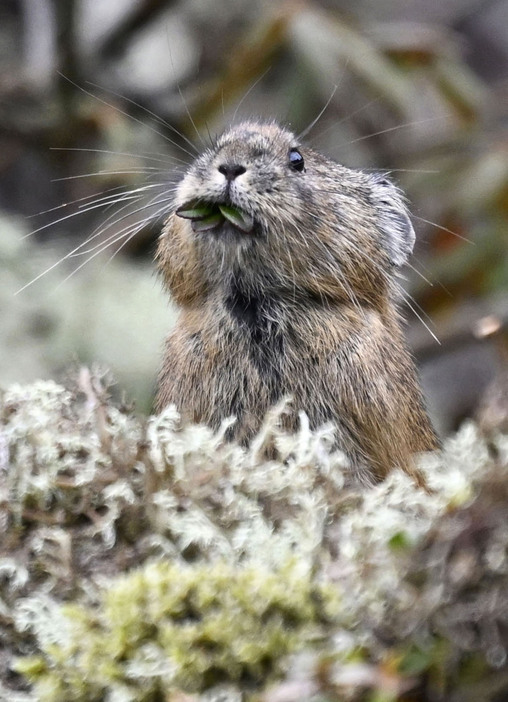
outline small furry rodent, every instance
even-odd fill
[[[293,134],[274,123],[246,122],[228,130],[192,164],[177,188],[174,207],[160,237],[157,258],[166,285],[182,312],[167,341],[157,400],[158,410],[174,402],[184,419],[217,427],[227,416],[237,416],[231,437],[246,442],[258,431],[268,408],[289,395],[293,400],[287,428],[298,428],[298,410],[305,410],[312,428],[331,421],[337,426],[337,444],[348,455],[354,475],[368,483],[382,478],[396,465],[411,473],[411,453],[436,448],[437,440],[425,410],[415,368],[403,338],[397,304],[396,268],[404,264],[413,249],[415,235],[400,191],[383,175],[348,169],[301,145]]]

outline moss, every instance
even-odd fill
[[[70,627],[65,643],[48,643],[42,650],[43,655],[19,661],[16,668],[34,683],[38,698],[44,702],[88,701],[99,699],[119,685],[129,685],[135,700],[155,699],[157,691],[177,686],[193,693],[223,682],[240,682],[255,687],[265,683],[283,670],[281,662],[287,654],[300,648],[320,631],[320,625],[329,624],[339,610],[337,598],[332,588],[313,583],[309,576],[302,578],[292,564],[276,573],[256,568],[236,568],[224,563],[212,566],[183,567],[163,562],[150,564],[118,580],[106,590],[98,609],[69,604],[62,610]]]

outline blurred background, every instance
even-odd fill
[[[418,240],[415,255],[403,276],[413,300],[406,310],[409,340],[417,358],[433,418],[444,435],[476,413],[486,425],[508,422],[507,338],[508,308],[508,3],[504,0],[287,0],[0,0],[0,386],[41,378],[61,378],[74,362],[99,363],[112,369],[121,389],[144,411],[150,410],[163,338],[175,316],[154,273],[153,254],[172,188],[195,149],[232,121],[253,115],[281,120],[299,133],[329,104],[305,140],[346,166],[390,171],[409,196]]]

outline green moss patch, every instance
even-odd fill
[[[338,610],[337,600],[331,588],[313,584],[308,576],[302,578],[293,566],[276,573],[251,568],[239,569],[223,563],[210,567],[180,566],[168,563],[154,563],[117,580],[105,593],[97,608],[69,605],[62,609],[68,627],[65,641],[46,643],[42,655],[17,662],[16,668],[34,682],[37,694],[42,701],[60,702],[103,699],[109,690],[123,687],[130,688],[136,700],[153,699],[174,687],[196,692],[224,682],[236,682],[255,689],[283,672],[282,662],[287,654],[300,648],[320,631],[320,625],[329,623]]]

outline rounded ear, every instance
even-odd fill
[[[382,242],[392,264],[396,266],[402,266],[408,259],[413,250],[415,239],[415,233],[409,215],[402,192],[383,174],[374,174],[372,178],[372,188],[371,195],[377,216],[377,222],[382,238]]]

